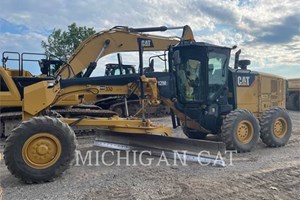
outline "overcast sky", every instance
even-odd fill
[[[54,28],[66,29],[68,25],[75,22],[80,26],[94,27],[98,31],[120,25],[135,27],[160,26],[179,26],[187,24],[191,26],[197,41],[203,41],[225,46],[238,45],[242,50],[241,59],[251,59],[251,69],[278,74],[288,78],[300,77],[300,0],[233,0],[229,1],[207,0],[126,0],[122,1],[114,0],[50,0],[46,1],[28,0],[20,2],[20,0],[1,0],[0,25],[0,53],[5,50],[25,52],[43,52],[41,41],[46,39]],[[109,62],[112,57],[106,57],[104,62]],[[97,71],[102,74],[103,67]]]

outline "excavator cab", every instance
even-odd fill
[[[57,60],[45,59],[41,59],[40,61],[39,59],[39,63],[40,69],[42,74],[48,76],[54,76],[55,74],[55,73],[63,63],[63,61]]]

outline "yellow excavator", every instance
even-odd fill
[[[274,147],[284,146],[290,138],[292,129],[291,120],[285,109],[285,99],[286,81],[281,77],[256,72],[248,69],[249,60],[239,60],[240,50],[236,52],[234,66],[229,68],[229,63],[231,52],[234,48],[219,46],[195,41],[191,31],[178,43],[168,46],[168,72],[149,75],[143,74],[143,52],[161,44],[154,42],[158,37],[144,38],[144,32],[166,30],[166,27],[139,28],[125,28],[127,32],[134,33],[136,37],[129,36],[124,43],[113,43],[115,37],[119,35],[117,30],[124,30],[124,27],[118,27],[113,30],[104,31],[84,41],[75,52],[66,65],[62,66],[52,80],[41,80],[23,88],[21,97],[23,122],[16,128],[12,132],[7,139],[4,154],[5,163],[12,174],[28,183],[49,181],[55,178],[68,168],[73,158],[76,147],[76,138],[71,126],[90,126],[105,127],[112,132],[105,142],[113,142],[120,143],[124,142],[113,136],[118,135],[128,136],[138,145],[143,145],[148,148],[175,150],[188,150],[195,153],[199,150],[199,146],[224,152],[225,148],[242,152],[252,151],[260,137],[267,146]],[[50,107],[75,94],[88,98],[90,94],[108,93],[112,94],[122,93],[127,94],[136,90],[141,102],[142,112],[147,104],[159,104],[161,100],[172,110],[171,115],[173,127],[182,126],[183,131],[190,139],[182,139],[166,137],[171,135],[171,128],[155,125],[142,114],[142,118],[122,118],[115,116],[96,118],[85,117],[65,118],[56,118],[43,115]],[[63,85],[61,79],[66,79],[73,77],[99,58],[112,52],[113,47],[121,51],[125,48],[130,50],[139,52],[139,74],[107,78],[98,78],[76,79],[77,84],[68,85],[68,79]],[[198,140],[205,138],[207,134],[219,135],[222,141],[218,142]],[[9,70],[0,68],[1,76],[6,76],[4,80],[13,79],[13,75],[8,73]],[[12,102],[0,101],[0,106],[9,106]],[[98,43],[89,43],[93,37],[99,37]],[[85,48],[94,53],[86,56],[84,52]],[[165,136],[154,136],[147,134],[159,134]],[[97,144],[103,141],[96,140]]]
[[[113,78],[109,77],[105,78],[101,77],[89,77],[97,65],[97,61],[102,57],[108,54],[119,52],[138,51],[136,44],[138,38],[143,38],[144,41],[151,41],[152,47],[144,49],[147,51],[166,51],[170,45],[174,45],[180,42],[181,38],[189,37],[191,30],[186,26],[181,37],[166,37],[155,35],[144,34],[133,30],[127,27],[115,27],[109,30],[100,32],[88,38],[80,45],[67,63],[57,72],[61,78],[66,79],[61,81],[61,86],[67,94],[73,84],[79,90],[78,85],[100,85],[105,81],[105,86],[101,86],[101,90],[95,94],[93,90],[84,95],[79,93],[66,96],[61,100],[55,103],[52,108],[51,112],[46,113],[57,116],[61,115],[64,117],[73,117],[86,115],[95,117],[99,117],[103,116],[107,117],[116,114],[108,109],[107,111],[99,110],[99,106],[115,111],[121,116],[125,115],[124,103],[120,102],[120,98],[127,100],[127,106],[132,110],[136,109],[134,113],[130,112],[127,116],[139,112],[137,108],[139,103],[136,99],[138,90],[134,90],[127,89],[136,87],[132,83],[137,83],[139,77],[135,76],[130,78],[131,82],[126,81],[126,83],[119,78]],[[43,80],[51,79],[58,66],[63,63],[58,60],[41,59],[40,64],[42,76],[34,76],[29,72],[24,70],[23,62],[32,60],[23,58],[34,55],[33,53],[4,52],[2,57],[3,65],[3,69],[6,69],[6,63],[9,59],[7,53],[13,53],[18,58],[19,70],[14,70],[8,69],[6,71],[11,78],[7,77],[4,71],[0,77],[1,83],[1,88],[0,125],[0,137],[7,137],[11,130],[18,125],[21,120],[22,100],[22,94],[24,87]],[[75,128],[78,135],[85,131],[85,129]],[[115,90],[111,91],[112,86],[108,83],[114,84],[115,81],[119,87],[114,85]],[[94,104],[97,106],[88,106],[86,105],[76,106],[79,104]],[[166,31],[166,27],[160,27],[160,31]],[[109,96],[114,98],[106,98]],[[72,78],[76,75],[77,78]],[[10,60],[16,60],[15,58]]]

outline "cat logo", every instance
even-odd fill
[[[237,82],[238,86],[250,86],[250,77],[248,76],[238,76],[237,78]]]
[[[236,83],[238,87],[251,87],[255,85],[255,75],[253,74],[246,75],[244,74],[238,74],[236,77]]]
[[[149,48],[154,47],[153,42],[151,39],[138,38],[138,42],[141,42],[142,47],[147,48]]]
[[[158,86],[167,86],[167,81],[158,81]]]

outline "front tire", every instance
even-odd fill
[[[288,141],[291,135],[292,129],[292,125],[290,117],[288,113],[283,109],[279,107],[275,107],[270,109],[263,113],[262,117],[260,118],[261,134],[261,138],[264,144],[265,143],[267,146],[272,147],[277,147],[284,146]]]
[[[221,136],[224,143],[225,143],[228,150],[236,150],[241,153],[244,152],[248,152],[252,150],[255,146],[259,138],[259,133],[260,129],[258,121],[252,113],[247,110],[242,109],[238,109],[233,111],[229,113],[223,121],[221,128]]]
[[[14,129],[6,141],[6,146],[4,150],[4,159],[8,169],[16,177],[27,183],[38,183],[51,181],[63,173],[67,169],[70,167],[70,162],[74,159],[76,146],[76,138],[73,130],[69,126],[58,119],[45,116],[40,117],[34,117],[22,123],[18,127]]]

